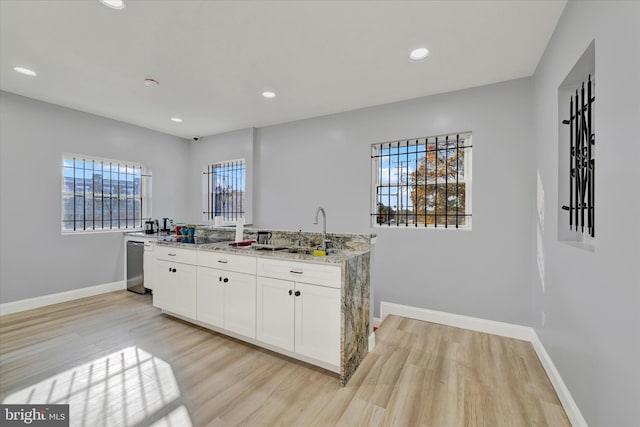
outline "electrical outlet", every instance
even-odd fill
[[[546,315],[544,311],[542,312],[541,313],[541,323],[543,328],[545,327],[546,319]]]

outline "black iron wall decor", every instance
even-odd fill
[[[569,111],[570,120],[563,120],[563,124],[569,125],[569,148],[570,152],[569,159],[569,206],[563,205],[561,208],[569,212],[569,229],[584,233],[586,231],[591,237],[595,237],[595,162],[594,155],[595,135],[592,124],[592,114],[595,97],[592,93],[592,83],[590,75],[585,87],[584,81],[580,90],[576,90],[575,96],[571,96]]]

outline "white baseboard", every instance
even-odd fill
[[[492,334],[522,340],[531,341],[532,328],[518,325],[466,316],[420,308],[407,306],[385,302],[381,302],[381,319],[384,320],[387,315],[391,314],[414,319],[452,326],[470,330]]]
[[[380,313],[382,321],[389,315],[394,315],[466,329],[481,332],[532,342],[531,343],[548,376],[573,427],[587,427],[587,424],[578,407],[547,352],[533,328],[524,326],[449,313],[385,302],[380,303]],[[376,318],[374,318],[374,326],[376,323]]]
[[[379,328],[381,323],[382,323],[381,319],[379,318],[374,317],[373,320],[373,326],[377,328]]]
[[[15,301],[0,304],[0,315],[5,315],[42,307],[50,305],[69,301],[119,290],[126,289],[126,281],[121,281],[98,285],[47,295]]]
[[[372,352],[375,348],[375,332],[373,332],[369,335],[368,344],[368,352]]]
[[[577,405],[573,399],[569,391],[552,361],[550,357],[536,333],[533,331],[531,343],[557,394],[560,401],[573,427],[587,427],[586,421],[583,417]]]

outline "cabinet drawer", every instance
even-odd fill
[[[200,251],[198,253],[198,265],[201,266],[219,269],[228,271],[232,271],[254,275],[256,272],[256,258],[252,256],[247,256],[228,254],[220,252]]]
[[[341,268],[336,265],[325,265],[292,261],[265,259],[259,258],[257,261],[257,272],[258,276],[269,277],[305,283],[315,284],[330,287],[337,288],[341,288]]]
[[[167,261],[195,265],[197,260],[197,252],[194,250],[177,248],[168,246],[156,245],[154,251],[156,259],[165,260]]]

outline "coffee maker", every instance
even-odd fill
[[[169,218],[162,218],[162,227],[160,231],[162,232],[169,233],[171,230],[172,232],[173,224],[173,220]]]
[[[155,232],[155,222],[152,220],[150,219],[145,221],[145,234],[154,234]]]

